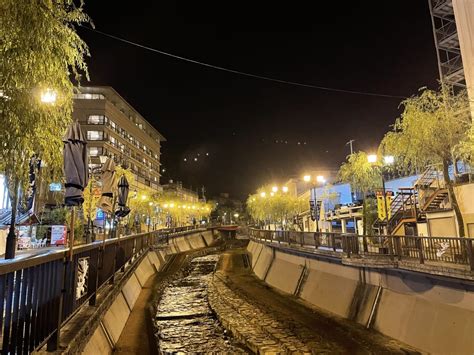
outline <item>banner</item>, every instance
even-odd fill
[[[388,219],[392,218],[391,217],[391,206],[393,198],[393,191],[386,191],[384,196],[382,190],[378,190],[377,192],[376,190],[377,207],[378,219],[384,221],[382,220],[386,220],[386,213],[385,206],[387,207],[388,211]]]
[[[62,225],[52,225],[51,228],[51,245],[57,245],[55,246],[61,245],[65,245],[66,243],[67,234],[67,230],[66,226]]]

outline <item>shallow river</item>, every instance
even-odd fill
[[[158,345],[161,352],[168,353],[175,352],[194,353],[206,353],[210,352],[227,353],[247,353],[232,338],[215,317],[208,304],[208,288],[207,283],[213,272],[219,257],[218,255],[209,255],[202,257],[197,257],[192,260],[184,276],[177,278],[166,287],[159,302],[156,318],[159,340]]]

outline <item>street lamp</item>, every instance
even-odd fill
[[[260,195],[260,197],[265,198],[266,196],[266,192],[261,192]]]
[[[287,186],[283,186],[282,189],[283,192],[286,193],[288,192],[288,187]]]
[[[324,185],[326,181],[325,177],[322,175],[317,175],[314,184],[312,184],[312,188],[314,191],[314,200],[315,204],[316,212],[318,211],[317,202],[317,191],[316,189],[318,184]],[[303,180],[306,182],[311,182],[311,176],[309,175],[304,175]],[[319,232],[319,229],[318,216],[315,217],[316,228],[316,232]]]
[[[277,186],[273,186],[272,189],[272,190],[275,194],[278,190],[278,187]]]
[[[368,162],[372,164],[373,164],[377,162],[377,155],[375,154],[371,154],[367,156]]]
[[[40,99],[42,103],[51,104],[55,103],[57,98],[57,95],[55,91],[51,89],[48,88],[40,94]]]

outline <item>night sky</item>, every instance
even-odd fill
[[[92,57],[88,59],[91,82],[82,84],[111,85],[167,138],[162,150],[163,184],[170,179],[179,180],[195,189],[205,184],[209,196],[224,192],[242,198],[264,183],[284,181],[287,177],[301,175],[306,169],[329,168],[337,169],[350,150],[344,143],[353,138],[355,150],[373,150],[398,115],[400,99],[344,94],[282,84],[236,75],[184,62],[128,45],[89,31],[79,28],[80,35],[89,45]],[[285,80],[335,88],[405,96],[410,96],[423,86],[436,87],[438,73],[428,5],[426,0],[370,1],[318,1],[314,7],[304,7],[302,2],[285,2],[283,6],[273,2],[188,2],[168,1],[138,2],[96,1],[88,0],[85,9],[92,18],[97,29],[148,46],[200,61],[232,69]]]

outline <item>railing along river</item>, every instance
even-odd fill
[[[168,243],[169,238],[179,233],[194,230],[192,226],[161,230],[102,241],[74,247],[72,257],[68,249],[60,250],[26,259],[6,261],[0,264],[0,322],[2,354],[14,354],[29,353],[47,343],[48,350],[54,350],[58,347],[61,326],[71,318],[87,301],[89,305],[95,305],[97,292],[102,287],[108,283],[113,283],[115,275],[139,259],[151,246]]]
[[[474,271],[474,254],[473,243],[474,239],[470,238],[440,237],[400,236],[393,236],[377,235],[371,236],[326,232],[271,231],[272,230],[249,229],[250,238],[306,249],[310,251],[332,251],[335,256],[351,258],[357,257],[376,258],[384,257],[392,261],[399,260],[413,261],[423,264],[427,261],[468,266],[469,270]]]

